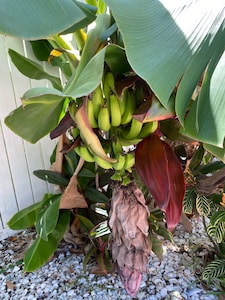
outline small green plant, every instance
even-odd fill
[[[198,154],[194,156],[190,164],[187,174],[187,179],[190,185],[187,189],[184,199],[184,204],[183,208],[185,213],[198,215],[202,218],[205,230],[205,232],[213,245],[212,258],[207,261],[206,264],[201,272],[201,280],[205,282],[209,286],[215,286],[219,292],[224,293],[225,289],[224,281],[225,261],[224,248],[225,250],[225,199],[224,197],[225,185],[221,184],[225,181],[225,166],[222,162],[213,159],[213,157],[199,148],[198,152],[201,153],[202,159],[197,161]]]

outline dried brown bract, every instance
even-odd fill
[[[113,188],[109,225],[112,231],[110,241],[109,243],[112,254],[113,261],[117,264],[120,275],[125,288],[131,297],[135,296],[139,288],[143,272],[146,272],[148,260],[148,257],[151,251],[150,247],[150,243],[148,235],[149,226],[148,222],[149,210],[145,203],[145,200],[142,192],[133,182],[127,186],[121,186],[120,184],[116,184]]]

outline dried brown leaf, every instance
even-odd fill
[[[81,208],[87,208],[88,206],[88,205],[83,195],[83,194],[80,193],[77,188],[77,175],[76,177],[75,175],[71,177],[70,181],[63,194],[61,198],[60,205],[60,209],[64,209]]]

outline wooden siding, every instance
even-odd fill
[[[44,194],[53,188],[43,181],[37,178],[33,175],[33,171],[37,169],[48,169],[50,165],[49,158],[56,143],[47,136],[34,145],[23,140],[12,132],[4,123],[4,119],[12,110],[21,105],[20,98],[25,92],[32,87],[49,85],[46,81],[31,80],[23,75],[15,68],[8,55],[8,49],[10,48],[30,58],[34,59],[29,43],[12,37],[5,37],[0,35],[0,240],[13,233],[7,226],[8,220],[19,210],[41,200]],[[57,70],[43,63],[43,67],[48,70],[51,74],[56,74]]]

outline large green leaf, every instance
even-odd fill
[[[42,205],[37,215],[36,223],[35,227],[36,227],[37,232],[41,238],[47,241],[48,239],[49,234],[52,233],[56,226],[59,214],[59,205],[61,197],[61,194],[57,195],[52,195],[46,194],[42,202]]]
[[[38,202],[26,208],[21,210],[17,213],[9,220],[7,224],[11,229],[15,230],[19,230],[28,228],[34,226],[36,219],[37,214],[41,206],[41,203],[43,202]]]
[[[70,211],[68,210],[63,210],[60,214],[57,226],[53,232],[49,234],[48,239],[48,241],[43,240],[39,235],[37,238],[25,254],[24,259],[25,266],[24,267],[24,271],[27,272],[31,272],[35,270],[47,262],[56,249],[58,244],[62,238],[66,230],[69,223],[70,217]]]
[[[210,35],[210,43],[214,38],[218,29],[224,21],[224,5],[223,1],[218,1],[216,6],[213,0],[207,2],[207,6],[204,0],[190,1],[191,0],[179,1],[154,0],[148,1],[142,0],[138,1],[134,0],[127,1],[123,0],[105,0],[111,10],[123,37],[128,60],[135,72],[147,81],[159,99],[166,106],[169,98],[174,88],[192,61],[195,54],[199,52],[200,46],[209,47],[205,42]],[[206,63],[205,59],[197,60],[197,65],[191,67],[197,67],[198,70],[204,68]]]
[[[56,77],[51,75],[44,71],[43,67],[39,64],[27,58],[22,55],[11,49],[10,48],[8,52],[14,64],[21,73],[26,76],[30,78],[38,80],[45,79],[49,80],[55,88],[61,90],[62,88],[60,79]]]
[[[13,111],[5,118],[5,122],[8,127],[18,135],[24,139],[31,143],[36,143],[40,139],[50,132],[51,130],[57,126],[60,114],[62,110],[63,106],[64,94],[57,90],[48,88],[33,88],[25,93],[22,98],[23,104],[26,106],[21,106]]]
[[[216,55],[213,57],[208,67],[206,74],[199,97],[192,106],[190,112],[185,120],[185,128],[183,132],[185,134],[192,138],[201,140],[201,141],[218,147],[223,148],[225,133],[225,108],[224,104],[225,84],[225,52],[218,62],[218,56]]]
[[[82,10],[75,0],[34,0],[25,0],[27,1],[19,0],[0,0],[0,33],[27,39],[32,40],[45,38],[66,30],[71,27],[80,24],[82,26],[91,22],[94,18],[89,19],[86,14],[83,6]],[[91,14],[92,12],[87,5],[86,10]]]
[[[79,64],[77,68],[74,72],[67,84],[64,90],[64,93],[73,97],[79,97],[85,95],[93,91],[98,85],[101,81],[106,48],[103,48],[100,52],[99,49],[102,44],[103,44],[103,40],[101,40],[101,36],[104,31],[109,27],[110,23],[110,16],[106,14],[98,16],[96,20],[96,24],[94,28],[88,33],[87,40],[83,49],[81,59]]]

